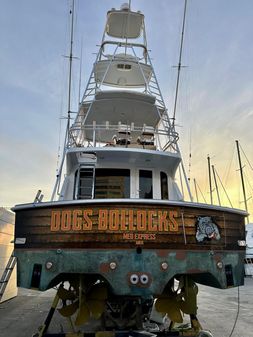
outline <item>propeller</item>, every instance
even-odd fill
[[[58,309],[60,314],[65,317],[69,317],[76,313],[77,313],[75,323],[77,325],[81,325],[87,322],[90,318],[99,319],[104,311],[105,307],[105,302],[108,296],[108,293],[106,284],[102,282],[97,282],[89,287],[89,289],[82,279],[80,279],[79,285],[77,288],[77,283],[74,282],[70,284],[70,288],[68,289],[61,287],[58,290],[58,295],[62,302],[62,308]]]
[[[165,314],[166,313],[172,322],[181,323],[183,322],[183,318],[182,313],[191,315],[192,314],[196,315],[197,311],[197,299],[198,287],[190,278],[186,276],[182,276],[179,281],[178,287],[176,290],[171,286],[165,289],[165,290],[161,297],[158,297],[156,302],[155,307],[157,311]]]

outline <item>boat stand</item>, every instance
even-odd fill
[[[60,290],[57,290],[57,292],[54,298],[52,305],[50,309],[43,325],[39,327],[38,332],[32,335],[32,337],[39,337],[46,336],[46,332],[50,324],[54,314],[56,308],[60,299],[58,295],[58,291]],[[62,287],[62,286],[63,285],[59,286]],[[58,336],[60,336],[59,334]]]

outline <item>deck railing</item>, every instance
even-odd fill
[[[69,147],[89,147],[112,146],[118,146],[142,148],[153,149],[159,151],[167,150],[173,152],[178,152],[177,148],[178,134],[175,130],[170,130],[170,133],[162,128],[154,128],[146,125],[138,126],[133,123],[129,125],[118,123],[120,124],[114,125],[107,122],[103,124],[97,124],[94,120],[93,124],[85,125],[81,123],[74,123],[70,129],[70,138]]]

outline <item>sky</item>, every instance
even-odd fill
[[[253,24],[253,0],[188,0],[185,36],[183,51],[181,79],[176,119],[177,129],[180,135],[180,147],[193,192],[193,178],[200,188],[198,192],[199,201],[204,201],[200,193],[209,203],[207,159],[208,154],[235,208],[243,208],[243,200],[235,148],[235,140],[239,140],[243,151],[242,158],[244,169],[249,210],[253,213],[253,169],[252,133],[253,123]],[[0,23],[0,118],[0,206],[11,206],[21,203],[32,202],[38,189],[42,189],[46,201],[50,199],[55,179],[58,162],[58,155],[62,150],[62,143],[67,105],[68,60],[64,56],[69,54],[70,0],[1,0]],[[184,0],[131,0],[132,9],[144,13],[149,47],[154,68],[170,114],[173,108],[179,50]],[[74,67],[72,105],[72,110],[77,110],[81,45],[83,49],[82,56],[81,86],[82,92],[88,78],[102,35],[107,11],[113,7],[118,8],[125,1],[119,0],[76,0],[76,7],[74,37]],[[229,205],[221,186],[219,186],[223,205]],[[215,191],[213,200],[217,203]]]

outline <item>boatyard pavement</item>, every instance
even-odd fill
[[[230,336],[237,314],[238,308],[238,288],[233,288],[225,290],[216,289],[208,287],[199,286],[198,304],[198,317],[204,329],[211,331],[214,337],[253,337],[253,278],[245,278],[245,286],[239,288],[239,297],[240,307],[238,320],[232,336]],[[50,307],[55,293],[54,289],[44,292],[40,292],[33,290],[28,290],[20,288],[17,297],[0,304],[0,337],[31,337],[33,333],[37,332],[38,327],[43,324],[45,318]],[[67,322],[56,312],[48,331],[57,333],[70,331]]]

